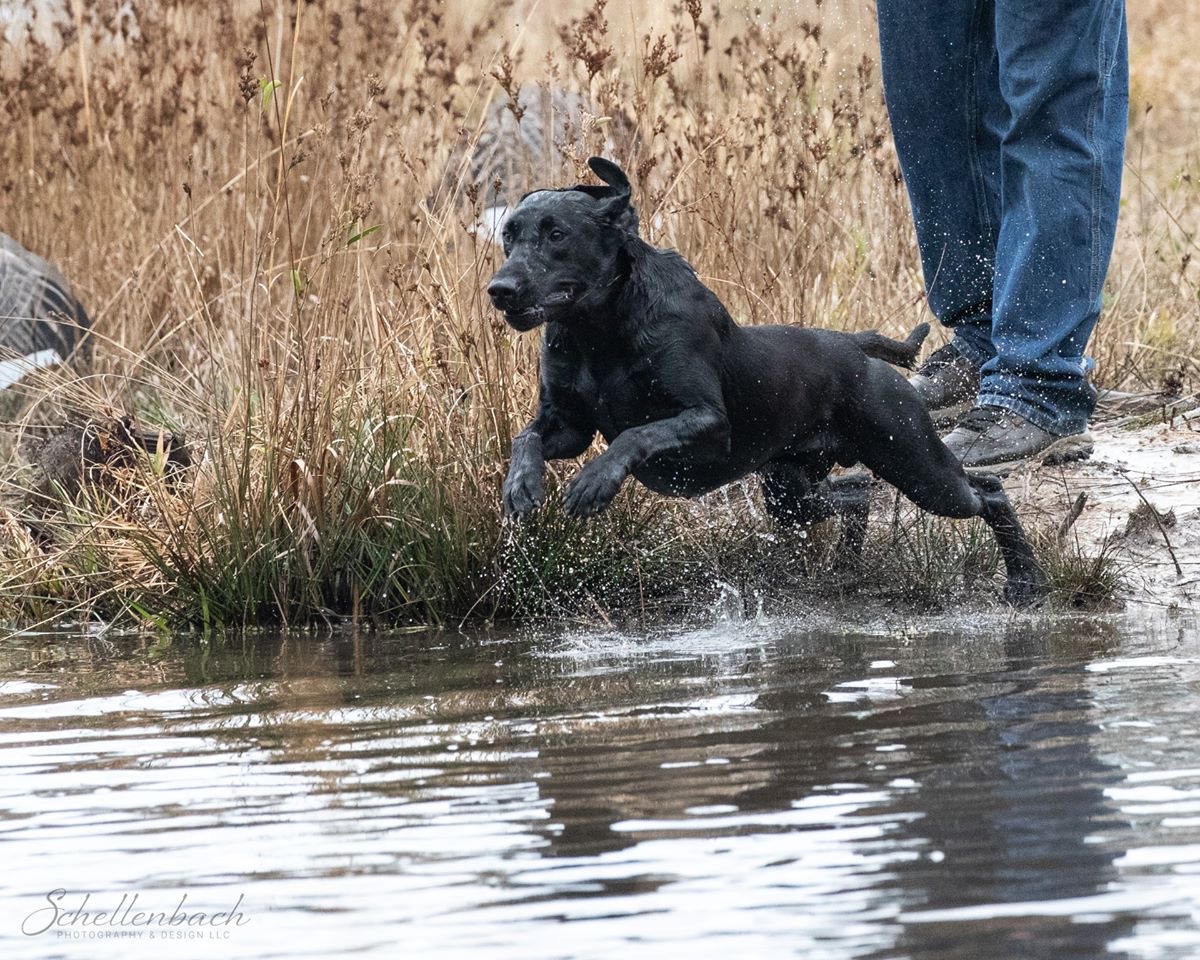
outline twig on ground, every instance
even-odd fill
[[[1059,527],[1057,537],[1060,544],[1064,542],[1069,532],[1081,514],[1087,502],[1088,497],[1086,492],[1081,491],[1076,498],[1068,512]]]
[[[1159,511],[1151,505],[1135,482],[1131,479],[1125,471],[1119,471],[1122,477],[1127,481],[1150,512],[1150,514],[1161,534],[1178,576],[1183,577],[1182,568],[1174,551]]]

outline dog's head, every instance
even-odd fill
[[[583,316],[609,302],[621,278],[621,253],[627,240],[638,233],[638,218],[630,201],[631,189],[627,176],[615,163],[593,156],[588,165],[605,184],[536,191],[526,195],[507,218],[501,235],[507,260],[488,285],[489,296],[511,326],[522,332],[549,320],[568,320],[572,315]]]

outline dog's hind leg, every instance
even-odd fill
[[[825,477],[806,463],[789,460],[771,462],[758,471],[765,507],[774,522],[785,529],[797,529],[809,527],[834,515],[835,507],[823,482]]]
[[[869,494],[871,479],[866,472],[858,471],[826,480],[823,485],[827,487],[828,495],[842,521],[841,533],[838,545],[837,563],[838,567],[854,569],[860,567],[869,517]]]
[[[891,459],[863,458],[863,463],[921,508],[935,514],[960,519],[980,516],[993,531],[1005,565],[1006,575],[1005,600],[1015,606],[1029,606],[1046,593],[1047,582],[1012,506],[998,478],[991,476],[968,476],[948,450],[949,461],[940,458],[923,461],[923,457],[934,452],[931,444],[920,451],[905,450],[897,444],[897,454],[907,462],[901,466]],[[934,434],[937,445],[945,449]]]
[[[769,464],[759,472],[766,510],[776,524],[785,529],[804,529],[837,515],[843,521],[837,549],[837,566],[856,566],[860,560],[868,517],[868,492],[870,477],[861,473],[830,479],[825,479],[832,464],[829,459],[823,457],[794,461],[780,461]]]
[[[1044,573],[1038,563],[1017,516],[999,478],[993,475],[968,475],[968,480],[984,506],[981,515],[994,533],[1005,563],[1007,575],[1005,598],[1009,604],[1019,607],[1030,606],[1047,592],[1048,584]]]
[[[847,421],[856,455],[867,468],[892,485],[921,509],[943,516],[962,519],[980,516],[994,532],[1007,572],[1006,601],[1021,607],[1032,603],[1046,592],[1046,577],[1037,562],[1023,530],[999,480],[993,477],[969,477],[951,451],[942,443],[918,394],[903,378],[878,361],[871,361],[871,377]]]

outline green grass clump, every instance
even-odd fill
[[[1096,550],[1085,550],[1077,538],[1044,536],[1037,539],[1038,555],[1046,571],[1050,586],[1050,599],[1053,604],[1061,609],[1092,610],[1114,609],[1119,605],[1119,594],[1123,581],[1123,565],[1112,537],[1104,539]]]

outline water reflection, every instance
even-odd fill
[[[251,921],[211,955],[258,957],[349,953],[471,955],[538,957],[728,955],[918,958],[1195,956],[1200,856],[1200,775],[1193,692],[1200,677],[1200,650],[1192,621],[980,619],[966,622],[894,621],[870,630],[829,622],[735,623],[633,634],[265,636],[209,643],[67,636],[13,636],[0,649],[0,836],[8,869],[0,873],[0,930],[7,938],[54,886],[92,892],[98,901],[130,892],[188,895],[217,905],[244,893]],[[160,956],[149,942],[85,942],[46,937],[21,939],[21,956]]]
[[[1087,904],[1110,888],[1117,876],[1113,863],[1117,850],[1094,840],[1106,833],[1120,834],[1129,822],[1106,798],[1105,788],[1121,781],[1120,769],[1095,755],[1097,727],[1083,659],[1098,658],[1113,647],[1103,639],[1069,651],[1055,650],[1052,633],[1021,627],[1004,631],[1002,661],[988,690],[979,690],[981,677],[958,674],[923,679],[918,685],[927,689],[975,688],[982,697],[946,699],[930,704],[919,726],[938,734],[907,739],[903,766],[918,783],[910,802],[924,813],[918,827],[929,852],[898,870],[909,912],[898,950],[927,957],[1015,957],[1095,958],[1126,955],[1108,946],[1131,929],[1131,915]],[[961,928],[968,924],[987,928],[988,940],[964,947]],[[1080,901],[1064,913],[1046,905],[1069,900]]]

